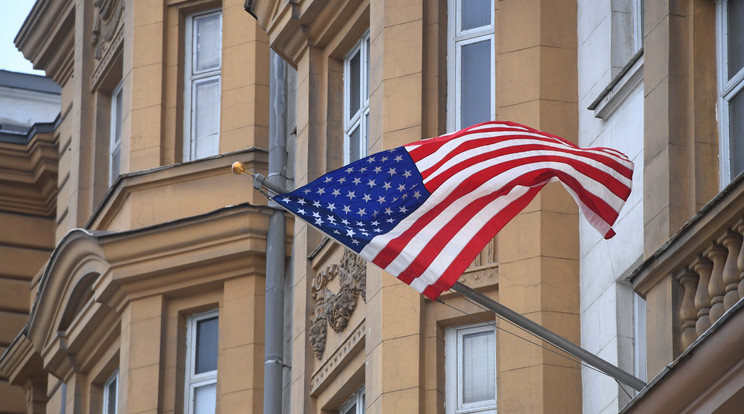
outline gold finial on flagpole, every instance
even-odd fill
[[[245,173],[246,171],[243,163],[239,161],[237,161],[232,164],[232,171],[234,174],[239,175]]]

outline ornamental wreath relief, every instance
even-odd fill
[[[317,358],[321,360],[325,349],[328,324],[336,332],[340,332],[345,329],[357,305],[359,294],[366,303],[366,261],[355,254],[351,250],[345,249],[339,264],[334,264],[319,272],[313,280],[311,294],[315,305],[312,317],[309,339],[311,345]],[[334,293],[327,288],[328,283],[338,277],[340,287],[338,293]]]

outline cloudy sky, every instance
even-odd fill
[[[35,0],[0,0],[0,8],[2,11],[0,14],[0,69],[19,72],[32,73],[44,75],[44,71],[33,70],[32,64],[24,58],[22,54],[17,50],[13,41],[25,19],[34,4]]]

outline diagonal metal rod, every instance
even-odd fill
[[[609,376],[639,391],[646,386],[645,382],[573,343],[494,300],[457,281],[452,287],[453,290],[481,305],[507,320],[526,330],[541,339],[588,364]],[[262,174],[254,173],[250,175],[254,178],[254,187],[259,188],[263,187],[278,194],[286,193],[290,191],[270,182]],[[232,170],[237,174],[245,172],[241,163],[235,163]]]
[[[474,301],[504,318],[554,346],[596,368],[607,375],[639,391],[645,387],[646,383],[603,359],[576,345],[564,338],[525,317],[494,300],[471,288],[457,281],[452,287],[453,290]]]

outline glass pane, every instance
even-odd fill
[[[744,170],[744,90],[740,90],[729,102],[729,130],[731,166],[731,177],[732,179]]]
[[[461,30],[463,31],[484,26],[489,26],[491,22],[491,0],[462,0],[461,7]]]
[[[361,57],[359,52],[357,52],[350,61],[349,66],[349,99],[348,106],[349,110],[348,115],[350,120],[356,113],[360,107],[360,80],[360,61]]]
[[[122,91],[123,90],[119,89],[115,97],[115,103],[114,101],[115,108],[114,123],[115,121],[114,130],[114,142],[121,142],[122,114],[122,101],[123,103]]]
[[[194,19],[194,52],[195,56],[194,61],[195,63],[194,72],[199,72],[211,69],[218,69],[220,66],[221,42],[221,21],[219,13]]]
[[[370,93],[369,88],[369,84],[370,62],[370,40],[368,37],[366,40],[366,72],[365,87],[366,97],[368,100]]]
[[[463,335],[462,342],[463,349],[462,350],[462,402],[466,404],[483,401],[494,400],[496,397],[495,392],[496,372],[495,365],[496,361],[495,348],[495,336],[494,332],[483,332]]]
[[[192,138],[194,141],[194,158],[201,158],[217,154],[219,151],[219,137],[220,85],[219,78],[213,78],[206,81],[196,83],[194,87],[195,88],[193,104],[194,134]]]
[[[461,46],[461,93],[460,97],[461,105],[461,128],[465,128],[475,124],[491,120],[491,92],[492,88],[491,69],[491,43],[489,39],[479,42]]]
[[[360,128],[357,126],[354,130],[349,136],[349,162],[355,161],[361,158],[360,154],[361,149]]]
[[[108,385],[106,391],[107,396],[106,407],[106,414],[112,414],[116,413],[117,397],[117,378],[114,378]]]
[[[740,0],[730,0],[727,2],[728,16],[728,57],[729,79],[735,75],[744,65],[744,1]]]
[[[215,370],[217,369],[218,341],[218,317],[212,317],[214,318],[204,319],[197,322],[197,329],[195,374],[198,374]]]
[[[120,173],[120,147],[112,153],[111,158],[111,169],[110,182],[114,183],[112,182],[117,178]]]
[[[194,407],[193,414],[214,414],[216,409],[216,383],[199,387],[194,389]]]

